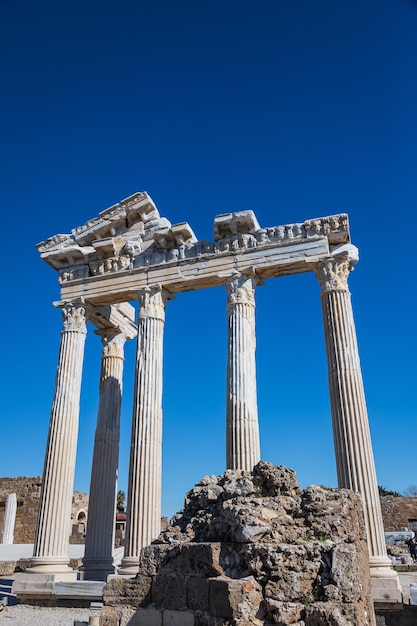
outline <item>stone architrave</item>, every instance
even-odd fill
[[[350,293],[348,289],[347,279],[353,263],[358,260],[357,248],[349,244],[335,249],[334,254],[318,264],[316,274],[322,289],[321,297],[328,368],[328,376],[337,470],[339,487],[352,489],[362,495],[367,534],[371,573],[371,578],[392,579],[392,592],[399,593],[398,576],[391,566],[391,562],[387,555],[382,517],[362,376]]]
[[[49,429],[33,556],[27,571],[32,573],[66,575],[74,572],[69,566],[68,549],[77,443],[81,382],[87,317],[86,308],[82,302],[66,302],[61,305],[63,321],[55,386]]]
[[[1,544],[13,544],[14,538],[14,530],[16,517],[17,505],[17,499],[16,492],[8,495],[6,499],[4,517],[3,522],[2,529]]]
[[[226,468],[231,469],[241,469],[251,471],[260,459],[260,444],[257,403],[255,351],[256,347],[255,326],[255,286],[261,282],[255,275],[246,275],[238,274],[230,278],[227,283],[228,301],[227,309],[228,317],[228,348],[226,404]]]
[[[126,529],[125,550],[119,573],[125,575],[135,575],[138,570],[138,561],[141,548],[149,544],[159,535],[161,526],[162,441],[162,377],[163,355],[163,335],[165,316],[165,306],[169,295],[159,284],[142,289],[139,295],[140,310],[138,321],[138,331],[133,412],[126,520]]]
[[[123,374],[125,334],[115,329],[94,331],[101,336],[103,346],[101,366],[99,403],[89,496],[89,509],[82,572],[82,578],[86,580],[107,580],[107,576],[115,571],[113,557],[118,469],[120,430],[120,415],[122,395],[122,378]]]

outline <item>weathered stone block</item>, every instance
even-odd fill
[[[149,576],[156,576],[167,554],[172,548],[171,546],[164,544],[154,544],[142,548],[139,558],[139,573]]]
[[[279,624],[280,626],[284,626],[296,624],[302,619],[305,608],[303,604],[297,603],[276,601],[269,598],[265,603],[266,617],[275,624]]]
[[[164,572],[175,572],[184,575],[212,577],[223,573],[223,569],[220,564],[221,543],[187,543],[173,548],[166,554],[163,567]]]
[[[162,611],[153,609],[139,608],[134,614],[129,621],[127,626],[163,626],[163,615]]]
[[[14,573],[16,565],[16,561],[0,561],[0,576],[10,576]]]
[[[364,588],[364,577],[360,575],[364,567],[368,567],[368,560],[367,555],[358,554],[356,545],[343,543],[336,545],[332,551],[332,559],[331,578],[337,586],[341,596],[344,602],[357,602],[371,591],[368,587]]]
[[[307,564],[305,571],[291,571],[279,572],[279,574],[274,573],[274,577],[269,580],[265,587],[265,598],[272,599],[284,602],[285,601],[293,602],[302,601],[313,594],[313,586],[317,577],[318,567],[314,564]]]
[[[249,577],[241,579],[232,579],[225,577],[210,579],[209,598],[209,610],[212,615],[216,617],[230,618],[234,617],[239,618],[255,618],[262,600],[262,591],[261,586],[257,583],[253,577]]]
[[[121,605],[129,605],[135,607],[149,604],[151,601],[151,591],[152,581],[151,577],[142,575],[133,579],[113,578],[106,584],[103,590],[103,600],[104,604],[112,606]]]
[[[187,588],[187,605],[189,609],[203,611],[209,610],[209,584],[207,578],[195,577],[193,576],[188,579]]]
[[[322,546],[317,542],[311,542],[297,545],[273,544],[256,544],[248,547],[246,556],[248,569],[258,580],[266,579],[266,583],[264,592],[265,598],[283,602],[295,602],[300,601],[312,592],[313,586],[317,580],[322,561],[321,556]]]
[[[163,613],[163,620],[162,622],[163,626],[194,626],[194,613],[181,611],[169,610],[165,610]]]
[[[120,626],[133,626],[135,622],[131,621],[134,620],[136,609],[130,607],[123,606],[118,608],[120,622]]]
[[[176,610],[186,610],[187,606],[187,578],[178,574],[173,572],[169,573],[165,573],[161,572],[154,580],[152,587],[152,601],[156,608],[162,608]]]
[[[281,466],[275,466],[265,461],[261,461],[253,468],[253,482],[262,488],[263,494],[273,496],[278,496],[282,495],[295,496],[299,495],[300,491],[300,486],[294,470]]]
[[[305,626],[370,626],[373,622],[372,618],[368,610],[363,606],[359,606],[355,604],[345,604],[329,602],[330,603],[316,603],[306,606]]]
[[[225,623],[223,619],[212,616],[206,613],[202,613],[197,611],[195,614],[194,622],[194,626],[224,626]]]
[[[30,565],[30,558],[22,558],[17,561],[15,571],[18,572],[25,572],[26,570]]]
[[[302,514],[311,532],[312,536],[334,538],[349,542],[356,542],[360,540],[366,540],[362,506],[359,494],[346,489],[326,489],[313,485],[304,490],[302,496]]]
[[[99,625],[102,626],[119,626],[119,615],[117,611],[114,607],[110,606],[103,606],[100,612],[100,616]]]

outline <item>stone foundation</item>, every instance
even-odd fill
[[[369,566],[362,507],[359,496],[349,491],[312,486],[301,492],[294,472],[283,467],[275,467],[261,460],[252,472],[227,470],[225,475],[204,477],[186,496],[185,508],[172,519],[171,524],[153,544],[142,549],[139,559],[139,573],[134,579],[114,578],[104,587],[101,626],[173,625],[184,626],[266,626],[271,624],[306,626],[369,626],[374,624],[374,615],[370,600]]]

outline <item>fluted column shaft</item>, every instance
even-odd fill
[[[101,364],[99,405],[95,438],[89,497],[88,517],[82,573],[83,579],[98,580],[106,580],[108,574],[114,573],[113,555],[117,490],[120,429],[120,413],[121,409],[125,335],[114,329],[95,332],[101,336],[103,347]]]
[[[348,488],[361,493],[363,502],[371,570],[371,575],[378,577],[396,576],[391,567],[391,561],[387,556],[381,509],[365,398],[351,299],[347,284],[351,263],[347,255],[335,257],[330,257],[318,265],[316,274],[322,288],[321,297],[327,355],[329,387],[338,479],[339,487]]]
[[[135,574],[138,569],[138,559],[141,548],[151,543],[160,534],[161,518],[162,450],[162,378],[163,356],[163,335],[167,294],[158,284],[141,290],[139,298],[140,308],[138,323],[137,355],[136,360],[130,458],[127,507],[125,551],[119,573],[124,574]]]
[[[14,532],[16,516],[17,506],[17,498],[16,493],[8,495],[6,499],[4,516],[2,528],[1,543],[4,544],[13,544],[14,536]]]
[[[230,469],[252,470],[254,465],[260,461],[260,445],[257,403],[255,351],[256,347],[255,328],[255,288],[260,280],[255,276],[236,275],[229,279],[226,285],[228,293],[228,351],[227,374],[226,427],[226,466]]]
[[[73,572],[69,567],[68,548],[77,444],[82,367],[86,334],[86,308],[80,303],[65,303],[62,308],[63,324],[53,400],[45,459],[33,556],[28,572],[51,573]]]

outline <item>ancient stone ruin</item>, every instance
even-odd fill
[[[359,492],[363,500],[373,598],[402,602],[398,578],[387,555],[352,306],[347,281],[354,264],[358,261],[358,250],[351,243],[347,214],[338,214],[285,225],[261,226],[252,210],[215,215],[212,241],[199,240],[188,223],[171,224],[158,210],[146,192],[138,192],[68,233],[55,235],[37,246],[43,260],[58,272],[61,300],[55,304],[62,312],[62,330],[33,557],[27,574],[65,579],[74,576],[69,566],[66,521],[69,517],[74,478],[83,356],[88,321],[95,326],[103,344],[100,383],[100,394],[90,488],[89,515],[82,575],[85,580],[104,580],[116,570],[113,561],[115,496],[116,492],[124,345],[127,340],[136,338],[137,343],[128,486],[125,553],[117,574],[133,576],[138,572],[140,550],[159,535],[161,515],[163,349],[165,308],[177,293],[205,288],[225,288],[228,330],[228,352],[225,390],[226,402],[226,469],[250,471],[261,458],[256,388],[255,327],[255,292],[263,281],[302,272],[313,272],[320,286],[328,369],[329,389],[339,487]],[[139,314],[136,321],[132,301],[139,304]]]
[[[352,491],[311,486],[301,492],[294,471],[262,461],[251,471],[228,470],[221,476],[205,476],[186,496],[184,509],[173,517],[170,526],[153,544],[141,550],[138,573],[134,579],[114,578],[104,588],[104,607],[101,614],[100,626],[161,626],[166,623],[181,626],[265,626],[269,625],[326,626],[368,626],[373,623],[373,609],[370,599],[370,581],[364,520],[360,497]]]
[[[12,495],[16,495],[16,502],[15,517],[13,521],[13,540],[9,543],[22,544],[30,544],[34,542],[40,496],[42,480],[42,476],[30,477],[23,476],[14,478],[6,477],[0,477],[0,527],[3,527],[8,498]],[[88,494],[74,491],[72,495],[70,515],[68,522],[69,543],[80,543],[84,541],[86,521],[88,514]],[[0,543],[5,543],[4,538],[0,535]]]

